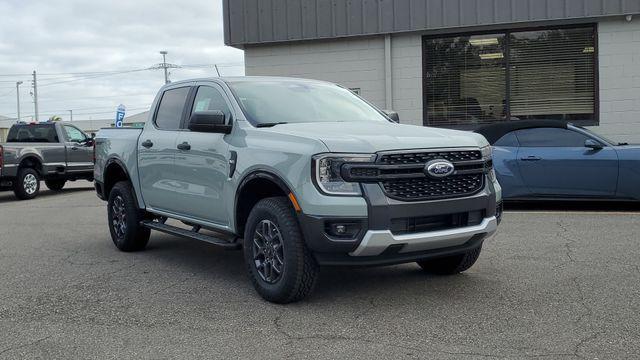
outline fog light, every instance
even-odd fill
[[[325,225],[325,232],[331,237],[345,239],[353,239],[360,232],[361,226],[359,223],[333,222],[327,222]]]

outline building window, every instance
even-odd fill
[[[550,29],[532,31],[513,31],[501,33],[438,38],[424,37],[424,79],[425,125],[460,128],[472,128],[479,125],[513,119],[549,119],[568,120],[585,125],[597,125],[596,104],[596,62],[595,27],[582,28]]]

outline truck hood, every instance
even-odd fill
[[[336,122],[328,122],[326,123],[300,123],[282,124],[268,129],[275,132],[320,140],[326,145],[331,152],[354,153],[374,153],[380,151],[437,148],[472,147],[482,147],[489,144],[483,136],[470,132],[392,123]]]

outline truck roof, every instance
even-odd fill
[[[231,77],[217,77],[197,78],[185,80],[176,81],[166,85],[165,86],[195,82],[200,81],[218,81],[227,83],[230,82],[253,82],[276,81],[274,80],[281,81],[306,82],[309,83],[322,83],[329,84],[330,82],[323,81],[319,80],[311,79],[288,77],[266,76],[235,76]]]

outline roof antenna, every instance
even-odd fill
[[[217,64],[214,64],[214,67],[217,73],[218,77],[219,77],[221,76],[218,68]]]

